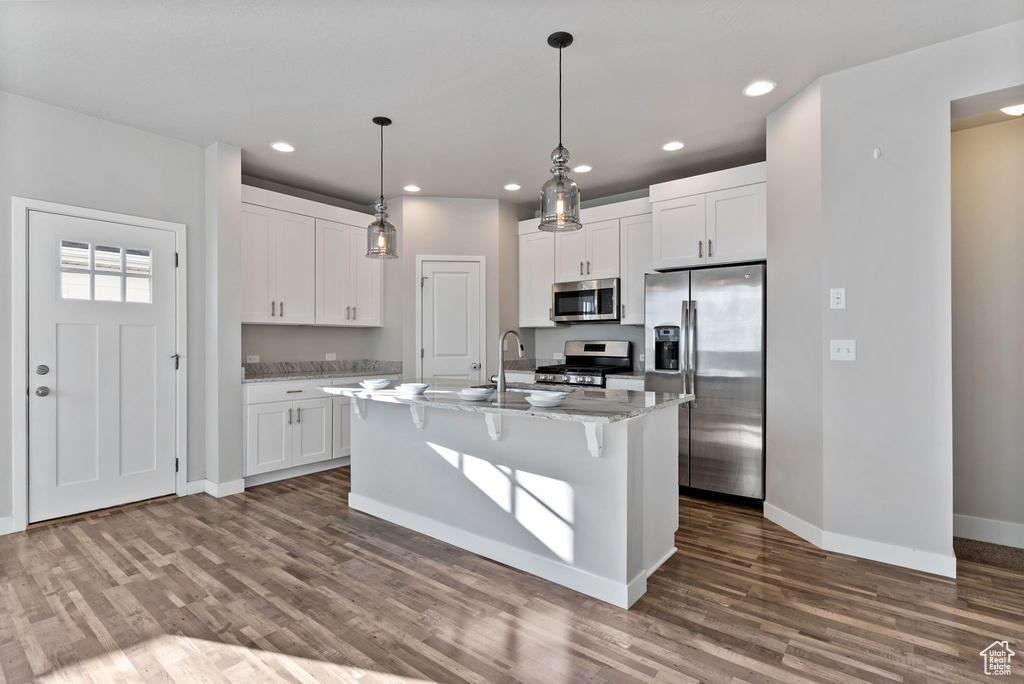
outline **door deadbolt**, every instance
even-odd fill
[[[46,375],[50,370],[48,366],[44,365],[38,365],[34,371],[39,375]]]
[[[50,391],[48,387],[42,386],[35,389],[35,394],[40,397],[44,397],[49,395]]]

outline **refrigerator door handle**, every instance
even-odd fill
[[[689,360],[689,338],[690,310],[689,301],[682,301],[682,323],[680,361],[680,373],[682,381],[682,393],[689,393],[689,370],[688,366]]]
[[[696,342],[697,342],[697,301],[691,300],[689,304],[689,319],[687,327],[687,331],[689,339],[687,344],[689,357],[687,365],[690,377],[690,393],[694,395],[694,399],[690,404],[691,408],[696,407],[697,403],[696,378],[697,361],[698,362]]]

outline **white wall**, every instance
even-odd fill
[[[371,358],[367,348],[373,335],[372,329],[319,326],[295,326],[242,324],[241,338],[242,360],[249,355],[259,355],[261,363],[289,361],[323,361],[327,352],[335,353],[338,361]]]
[[[796,245],[797,254],[780,255],[778,242],[769,241],[768,261],[802,259],[820,263],[822,279],[818,295],[823,318],[818,343],[823,354],[829,339],[857,339],[859,359],[853,363],[825,362],[822,374],[822,487],[824,543],[825,547],[945,574],[956,573],[952,549],[952,396],[949,101],[1024,83],[1024,22],[1017,22],[821,78],[821,244]],[[768,371],[771,396],[789,386],[789,377],[806,372],[807,363],[791,359]],[[802,482],[802,470],[814,467],[819,455],[808,452],[790,459],[774,476]],[[799,164],[790,155],[806,155],[806,150],[784,148],[769,141],[768,167]],[[849,308],[839,313],[827,311],[826,287],[847,287]],[[804,187],[769,186],[769,196],[815,190],[811,179]],[[791,220],[800,221],[793,211],[775,210],[769,232]],[[789,430],[818,430],[816,415],[790,422]],[[777,308],[769,299],[768,319],[773,321]],[[768,432],[777,425],[770,408]]]
[[[632,342],[631,353],[636,366],[639,362],[639,355],[644,353],[645,331],[644,326],[624,325],[613,323],[587,323],[535,329],[533,335],[533,346],[527,346],[527,355],[542,361],[549,361],[555,358],[555,354],[563,354],[564,344],[567,340],[623,340]]]
[[[189,358],[189,408],[188,425],[189,481],[204,477],[204,440],[205,424],[204,379],[204,162],[201,148],[9,94],[0,92],[0,218],[5,244],[10,245],[11,196],[19,196],[182,223],[187,225],[188,253],[188,347],[183,353]],[[0,427],[0,518],[11,514],[10,463],[10,335],[0,333]],[[9,249],[3,249],[0,264],[0,320],[10,321],[11,266]]]
[[[953,395],[953,504],[956,535],[1024,547],[1024,358],[1020,351],[1024,336],[1024,266],[1024,117],[952,133],[952,247]]]

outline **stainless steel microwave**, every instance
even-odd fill
[[[556,283],[552,286],[552,321],[565,323],[582,322],[615,321],[619,320],[619,278],[603,279]]]

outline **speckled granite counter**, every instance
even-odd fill
[[[522,415],[551,420],[597,423],[611,423],[638,417],[659,409],[675,406],[692,401],[694,395],[684,394],[646,392],[626,390],[590,389],[578,388],[567,392],[567,397],[559,406],[551,408],[537,408],[528,403],[526,399],[528,392],[513,390],[494,394],[485,401],[466,401],[459,398],[457,392],[470,385],[449,381],[432,382],[431,389],[419,396],[400,395],[395,389],[367,390],[358,385],[343,385],[323,387],[324,392],[368,399],[375,401],[480,413]],[[534,388],[551,392],[551,386],[534,385],[530,386],[517,386],[517,389]]]
[[[252,383],[291,380],[303,380],[328,378],[395,375],[402,375],[402,361],[363,360],[261,363],[244,364],[242,383]]]

